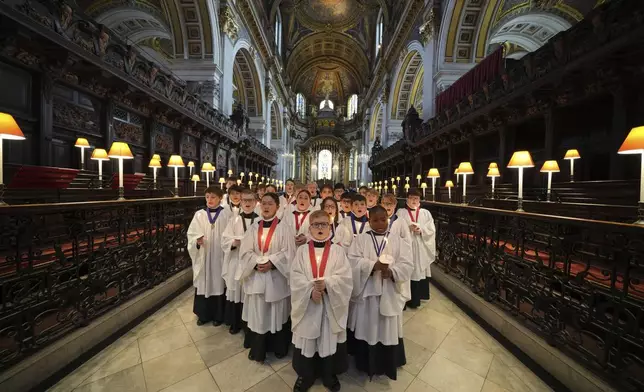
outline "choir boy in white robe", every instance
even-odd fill
[[[202,325],[208,322],[212,321],[215,326],[221,325],[224,321],[226,296],[225,295],[225,284],[222,274],[224,258],[221,242],[222,234],[230,218],[230,210],[220,205],[224,193],[220,188],[211,186],[205,190],[206,205],[205,209],[197,211],[190,224],[187,234],[189,254],[192,260],[193,270],[193,284],[195,288],[193,311],[197,316],[197,325]]]
[[[398,218],[397,211],[397,197],[393,194],[389,193],[384,195],[381,199],[381,206],[386,210],[389,221],[389,232],[397,234],[406,240],[411,241],[411,234],[408,227]]]
[[[246,232],[254,223],[258,221],[259,215],[254,212],[255,207],[257,203],[255,194],[249,189],[243,189],[241,193],[241,213],[235,216],[231,216],[229,223],[224,231],[222,235],[222,246],[224,253],[224,262],[222,274],[226,284],[227,289],[226,294],[226,301],[225,323],[230,327],[229,332],[236,335],[243,327],[242,314],[244,293],[241,282],[235,278],[240,263],[239,256],[239,249],[241,244],[241,240],[244,236]]]
[[[299,247],[292,265],[290,275],[291,300],[292,342],[295,348],[292,365],[298,377],[293,390],[297,392],[304,392],[310,389],[317,378],[321,378],[324,386],[334,392],[339,391],[341,386],[337,375],[346,372],[348,368],[348,358],[346,342],[346,326],[348,314],[348,305],[352,291],[352,270],[343,249],[330,240],[331,233],[328,215],[324,211],[316,210],[310,216],[309,236],[313,239],[305,246]]]
[[[308,241],[309,225],[309,218],[311,213],[310,196],[309,192],[306,190],[300,190],[297,194],[295,208],[290,213],[286,213],[283,218],[283,222],[291,227],[295,235],[294,241],[296,246],[300,246],[304,244]]]
[[[417,308],[421,303],[421,299],[429,299],[429,278],[431,275],[430,265],[435,261],[436,254],[435,237],[435,226],[433,218],[431,214],[428,210],[420,208],[421,193],[416,189],[413,188],[409,190],[405,209],[404,207],[397,211],[398,219],[404,226],[408,227],[411,234],[412,253],[414,268],[411,278],[411,299],[406,305],[411,308]]]
[[[352,207],[353,195],[349,192],[345,192],[341,197],[341,201],[336,200],[340,207],[339,214],[341,220],[349,216],[349,215],[352,211]]]
[[[311,195],[311,203],[312,211],[321,209],[320,208],[320,204],[322,200],[318,195],[317,183],[313,182],[311,182],[306,185],[306,189]]]
[[[287,179],[284,188],[284,192],[282,196],[280,196],[280,209],[284,209],[293,201],[296,196],[294,192],[295,190],[295,183],[293,179]]]
[[[327,198],[329,197],[333,197],[333,189],[332,185],[328,184],[324,184],[320,190],[320,201],[322,201]]]
[[[353,238],[352,234],[345,225],[340,225],[340,220],[338,212],[338,205],[333,197],[327,197],[322,201],[321,206],[322,210],[329,215],[331,223],[331,241],[343,247],[344,251],[347,252]]]
[[[367,197],[367,192],[369,188],[366,186],[360,186],[358,190],[358,193],[363,196]]]
[[[385,375],[394,381],[397,377],[397,368],[406,364],[403,339],[403,318],[402,313],[406,302],[410,297],[409,279],[413,269],[409,247],[409,243],[388,232],[388,221],[385,209],[377,205],[370,215],[370,231],[357,237],[353,242],[349,250],[348,257],[353,273],[353,289],[347,329],[349,354],[353,355],[357,369],[366,373],[371,377],[375,375]]]
[[[352,210],[350,214],[342,220],[341,225],[345,227],[351,234],[351,240],[353,240],[359,235],[368,232],[370,229],[367,213],[366,201],[365,197],[355,193],[352,197]]]
[[[225,206],[229,204],[229,195],[228,193],[231,187],[237,184],[237,178],[233,176],[228,176],[230,177],[226,177],[225,186],[225,195],[222,201],[222,205]]]
[[[334,187],[333,194],[334,192],[334,197],[338,203],[341,202],[343,194],[345,193],[345,188],[344,184],[340,183],[336,183]]]
[[[235,184],[228,189],[228,204],[226,208],[230,210],[231,214],[235,216],[238,216],[240,212],[241,197],[241,193],[244,188]]]
[[[261,216],[261,200],[266,193],[273,193],[277,194],[277,188],[275,185],[269,184],[265,186],[265,191],[261,197],[259,197],[258,206],[256,209],[256,213]],[[279,210],[278,213],[278,218],[282,217],[281,216],[281,210]]]
[[[370,212],[374,207],[378,205],[379,193],[376,189],[372,188],[371,188],[366,191],[366,204],[368,212]]]
[[[241,242],[240,255],[240,264],[237,270],[236,279],[243,281],[244,301],[242,318],[247,324],[244,347],[251,349],[247,358],[260,362],[265,360],[267,352],[273,352],[278,359],[287,355],[291,340],[290,311],[290,291],[288,283],[290,268],[295,252],[294,233],[288,225],[280,222],[276,215],[279,208],[279,197],[273,193],[266,193],[262,199],[262,213],[261,220],[249,228]]]
[[[271,187],[271,191],[269,192],[276,193],[276,187],[272,185],[259,184],[256,188],[257,191],[255,195],[257,200],[256,205],[255,212],[258,216],[261,215],[261,199],[266,192],[267,194],[267,190],[270,186]]]

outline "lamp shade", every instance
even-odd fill
[[[632,128],[625,140],[618,151],[619,154],[640,154],[644,153],[644,126]]]
[[[461,162],[459,165],[458,170],[458,174],[462,174],[460,175],[467,174],[473,174],[474,172],[472,166],[470,162]]]
[[[154,158],[150,160],[149,167],[152,168],[162,168],[161,163],[158,159],[154,159]]]
[[[112,158],[133,159],[132,153],[127,143],[123,142],[114,142],[111,147],[108,154],[109,157]]]
[[[155,159],[159,161],[161,161],[161,158],[159,154],[153,154],[152,158],[150,159]]]
[[[540,168],[540,172],[544,173],[551,172],[560,172],[560,169],[556,160],[547,160],[549,161],[545,161],[541,169]]]
[[[511,158],[510,162],[509,162],[507,168],[534,167],[534,163],[531,156],[529,151],[516,151]]]
[[[498,169],[498,164],[495,162],[491,162],[488,167],[488,169],[492,169],[494,168]]]
[[[85,138],[78,138],[75,143],[75,147],[86,148],[90,147],[90,145],[87,139]]]
[[[187,165],[187,167],[195,167],[195,163],[193,161],[189,161]]]
[[[24,140],[25,138],[23,133],[13,117],[9,114],[5,113],[0,113],[0,138],[10,140]]]
[[[454,185],[453,181],[449,180],[447,182],[446,180],[445,187],[448,188],[453,188],[454,186]]]
[[[209,162],[204,162],[206,163],[203,163],[201,171],[206,172],[213,172],[215,171],[215,167]]]
[[[170,156],[167,166],[170,167],[185,167],[185,166],[182,159],[179,155],[174,155]]]
[[[92,160],[101,160],[105,161],[109,160],[108,154],[107,153],[105,149],[100,149],[98,148],[93,150],[91,157]]]
[[[454,174],[459,174],[459,170],[458,167],[457,167],[454,172]]]
[[[225,182],[225,179],[222,177],[219,178],[219,183],[222,184]]]
[[[577,149],[571,149],[567,151],[564,157],[564,159],[568,159],[570,160],[575,159],[579,159],[580,157],[580,155]]]
[[[437,168],[432,168],[428,171],[427,176],[429,178],[439,178],[440,176],[440,174]]]
[[[200,181],[200,176],[196,174],[192,176],[191,181],[196,182]]]
[[[487,177],[500,177],[500,173],[498,168],[496,168],[492,167],[494,168],[489,168],[487,175]]]

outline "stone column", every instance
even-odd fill
[[[429,8],[424,16],[424,22],[420,29],[421,42],[423,43],[424,51],[422,58],[424,71],[423,80],[423,120],[427,120],[431,118],[435,115],[435,106],[436,86],[434,81],[435,55],[437,43],[436,30],[436,20],[433,8]]]

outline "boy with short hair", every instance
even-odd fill
[[[348,358],[346,340],[346,327],[348,315],[348,306],[352,291],[352,270],[342,248],[329,240],[331,232],[328,215],[323,211],[319,210],[313,212],[310,217],[309,234],[312,238],[308,245],[298,248],[290,271],[292,339],[295,349],[292,365],[298,376],[293,391],[304,392],[311,388],[317,378],[321,378],[324,386],[334,392],[339,391],[341,387],[337,375],[348,370]]]
[[[241,195],[244,188],[237,185],[232,185],[228,190],[228,209],[236,215],[240,214],[239,213],[241,200]]]
[[[343,183],[336,183],[334,187],[334,192],[333,190],[334,195],[334,199],[335,198],[337,202],[340,202],[342,200],[342,196],[345,192],[345,187]]]
[[[244,295],[242,285],[239,280],[235,280],[235,276],[239,263],[239,251],[241,240],[250,226],[251,226],[258,220],[258,214],[254,212],[257,203],[255,194],[249,189],[244,189],[240,191],[241,197],[241,213],[231,217],[229,222],[222,234],[222,247],[224,254],[224,261],[222,271],[222,276],[227,286],[226,297],[227,301],[226,305],[225,320],[226,324],[230,326],[229,332],[234,335],[241,330],[243,322],[242,321],[243,301]]]
[[[195,288],[193,311],[197,316],[197,325],[202,325],[208,322],[212,321],[215,326],[221,325],[224,320],[225,306],[225,284],[222,274],[224,256],[221,243],[221,238],[231,215],[231,211],[221,206],[223,191],[218,187],[212,186],[207,188],[205,192],[206,208],[195,213],[187,232],[188,242],[188,251],[192,260],[193,270],[193,284]]]
[[[306,186],[306,190],[310,193],[311,197],[311,206],[315,209],[319,209],[319,204],[321,203],[321,199],[318,196],[317,188],[317,183],[313,182],[309,182]]]
[[[414,267],[411,277],[411,298],[406,305],[411,308],[417,308],[420,304],[421,299],[429,299],[429,277],[431,277],[430,265],[435,261],[436,254],[435,239],[435,227],[433,218],[431,214],[428,210],[420,208],[421,193],[417,189],[413,188],[408,191],[406,206],[397,211],[398,219],[404,226],[409,228],[411,239],[412,258]]]
[[[320,203],[325,199],[329,197],[333,197],[333,187],[329,184],[324,184],[320,190]]]
[[[367,192],[369,188],[366,186],[360,186],[358,190],[358,193],[361,195],[366,197],[367,196]]]
[[[261,184],[257,186],[257,196],[260,201],[261,199],[266,192],[267,186],[268,185],[262,184]]]
[[[400,236],[405,237],[409,242],[410,238],[410,235],[408,227],[402,223],[397,214],[397,200],[396,196],[390,193],[386,193],[381,199],[381,206],[386,210],[389,221],[389,231],[392,232],[399,233]]]
[[[303,189],[298,192],[295,200],[296,204],[289,212],[284,214],[283,221],[292,228],[295,233],[295,245],[300,246],[307,242],[307,236],[309,229],[309,215],[312,209],[310,202],[311,197],[309,193],[306,189]]]
[[[341,223],[352,235],[354,240],[359,234],[367,233],[370,229],[367,214],[366,200],[365,197],[358,194],[353,195],[351,204],[352,208],[351,213],[346,217],[345,217]]]
[[[403,318],[402,314],[405,303],[409,298],[409,278],[413,269],[408,243],[389,232],[387,213],[383,207],[375,206],[369,218],[370,230],[354,239],[348,253],[348,258],[352,268],[354,280],[347,329],[348,351],[354,358],[357,369],[366,373],[371,377],[375,375],[385,375],[393,380],[397,380],[397,368],[406,364],[403,339]]]
[[[378,205],[379,193],[376,189],[372,188],[368,188],[370,189],[367,189],[365,197],[366,197],[368,211],[370,211],[374,207]]]
[[[346,192],[342,194],[340,203],[339,201],[338,203],[340,208],[339,215],[342,220],[344,220],[344,218],[348,217],[352,210],[353,195],[349,192]]]
[[[229,189],[237,184],[237,177],[233,176],[227,176],[225,182],[225,190],[226,192],[224,197],[222,201],[222,205],[226,205],[229,204],[229,194],[228,196]]]

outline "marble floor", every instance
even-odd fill
[[[204,326],[198,327],[192,311],[193,289],[185,292],[64,378],[49,390],[57,392],[115,391],[122,392],[132,391],[197,392],[205,391],[238,392],[291,392],[296,377],[288,359],[268,358],[264,365],[247,360],[247,351],[242,346],[242,334],[230,335],[225,327]],[[432,286],[432,299],[416,310],[405,312],[405,344],[407,363],[398,373],[398,380],[392,381],[383,377],[376,377],[372,380],[352,369],[341,377],[342,391],[351,392],[436,392],[538,392],[551,390],[546,384],[438,290]],[[319,382],[310,390],[322,392],[326,390]]]

